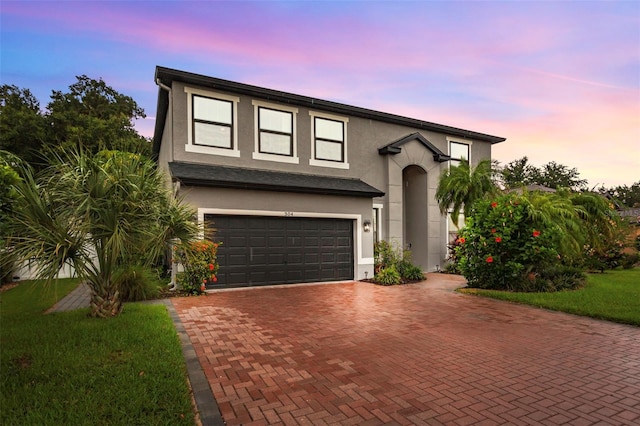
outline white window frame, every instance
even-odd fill
[[[187,95],[187,142],[185,146],[185,151],[194,153],[215,155],[231,157],[240,157],[240,152],[238,148],[238,104],[240,99],[237,97],[215,92],[189,87],[185,87],[184,90]],[[231,149],[198,145],[193,144],[193,95],[195,95],[232,102],[232,123],[231,130],[232,134],[231,141],[232,146]]]
[[[459,212],[459,218],[458,216],[459,226],[455,229],[451,229],[455,227],[452,222],[452,212],[448,210],[446,217],[446,230],[447,240],[446,245],[450,244],[452,240],[452,235],[458,235],[460,229],[462,229],[465,225],[466,219],[462,211]],[[473,142],[466,139],[462,139],[447,137],[447,146],[449,157],[451,154],[451,144],[454,143],[461,145],[467,145],[468,153],[469,158],[467,160],[471,165],[471,146]],[[458,158],[449,160],[448,167],[450,167],[454,161],[459,164],[460,160]]]
[[[377,241],[374,237],[374,243],[384,240],[384,229],[382,221],[383,214],[382,210],[384,205],[380,203],[373,203],[372,209],[375,215],[375,222],[377,226],[377,236],[378,238]]]
[[[299,164],[299,159],[297,155],[297,115],[299,109],[261,101],[253,100],[252,104],[254,107],[254,151],[252,155],[252,159],[297,164]],[[287,112],[292,114],[292,156],[267,153],[260,152],[260,139],[259,116],[259,108],[264,108],[278,111]]]
[[[453,143],[461,145],[467,145],[469,158],[466,158],[470,165],[471,163],[471,147],[473,142],[469,140],[449,137],[447,137],[447,147],[449,156],[451,156],[451,144]],[[454,161],[458,163],[460,162],[460,159],[455,158],[457,159],[452,159],[448,162],[450,166]]]
[[[348,125],[349,118],[320,112],[310,111],[309,114],[311,118],[311,157],[309,161],[310,165],[315,166],[342,169],[349,169],[348,156]],[[336,121],[343,123],[344,138],[343,143],[343,149],[344,157],[342,162],[333,161],[318,159],[315,158],[316,147],[315,126],[315,118],[319,118]]]

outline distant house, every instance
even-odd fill
[[[396,115],[157,66],[155,76],[158,87],[158,105],[153,147],[159,166],[170,176],[175,193],[197,208],[199,220],[210,229],[215,228],[215,240],[223,242],[219,250],[220,272],[216,286],[224,287],[362,279],[373,275],[373,242],[385,239],[412,251],[413,261],[425,271],[435,270],[446,258],[450,227],[447,217],[440,214],[434,195],[440,174],[453,162],[466,158],[473,164],[491,157],[492,145],[506,140],[500,137]]]

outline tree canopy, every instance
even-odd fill
[[[640,207],[640,181],[637,181],[630,186],[622,185],[610,188],[606,188],[603,186],[598,189],[598,192],[611,200],[620,208],[629,207]]]
[[[528,156],[523,157],[512,161],[503,167],[501,171],[502,180],[506,188],[508,189],[531,185],[539,185],[553,189],[566,188],[576,191],[586,190],[587,180],[581,179],[579,173],[576,168],[572,168],[552,161],[538,168],[532,165],[528,161]]]
[[[2,85],[0,89],[0,150],[8,151],[16,155],[29,164],[39,163],[38,153],[45,142],[47,136],[46,119],[40,110],[40,103],[28,89],[21,89],[14,85]]]
[[[67,92],[53,90],[46,110],[42,111],[39,102],[28,89],[21,89],[14,85],[4,85],[0,87],[0,149],[14,153],[37,169],[42,169],[44,161],[42,151],[51,151],[60,152],[78,148],[90,153],[96,153],[103,149],[113,149],[146,154],[150,154],[150,143],[135,130],[132,123],[136,119],[145,117],[144,110],[130,97],[120,93],[108,85],[101,79],[94,79],[82,75],[76,77],[77,81],[69,87]]]

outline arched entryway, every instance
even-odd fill
[[[403,221],[404,227],[403,234],[404,248],[411,250],[415,264],[425,270],[427,270],[427,253],[428,247],[427,230],[428,226],[427,213],[428,200],[427,195],[427,173],[423,168],[415,165],[410,165],[403,170]]]

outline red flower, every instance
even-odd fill
[[[541,233],[540,231],[536,230],[534,230],[532,234],[534,238],[535,237],[539,237]]]
[[[496,202],[492,202],[491,205],[492,208],[494,208],[498,206],[498,203]]]
[[[204,279],[203,280],[203,285],[206,284],[207,280],[206,278]]]
[[[216,276],[214,276],[213,279],[214,282],[217,282],[218,280]]]
[[[458,241],[460,244],[464,244],[466,240],[464,240],[466,239],[462,237],[458,239]]]
[[[212,271],[214,270],[214,265],[210,263],[208,266],[209,266],[209,270]]]
[[[201,291],[204,291],[206,288],[204,284],[202,284],[201,287]]]
[[[492,263],[493,261],[493,260],[492,256],[490,256],[486,258],[486,262],[488,263]]]
[[[502,238],[500,237],[496,237],[495,240],[496,243],[500,243],[502,240]]]
[[[492,228],[491,231],[491,233],[495,233],[498,231],[494,228]]]

